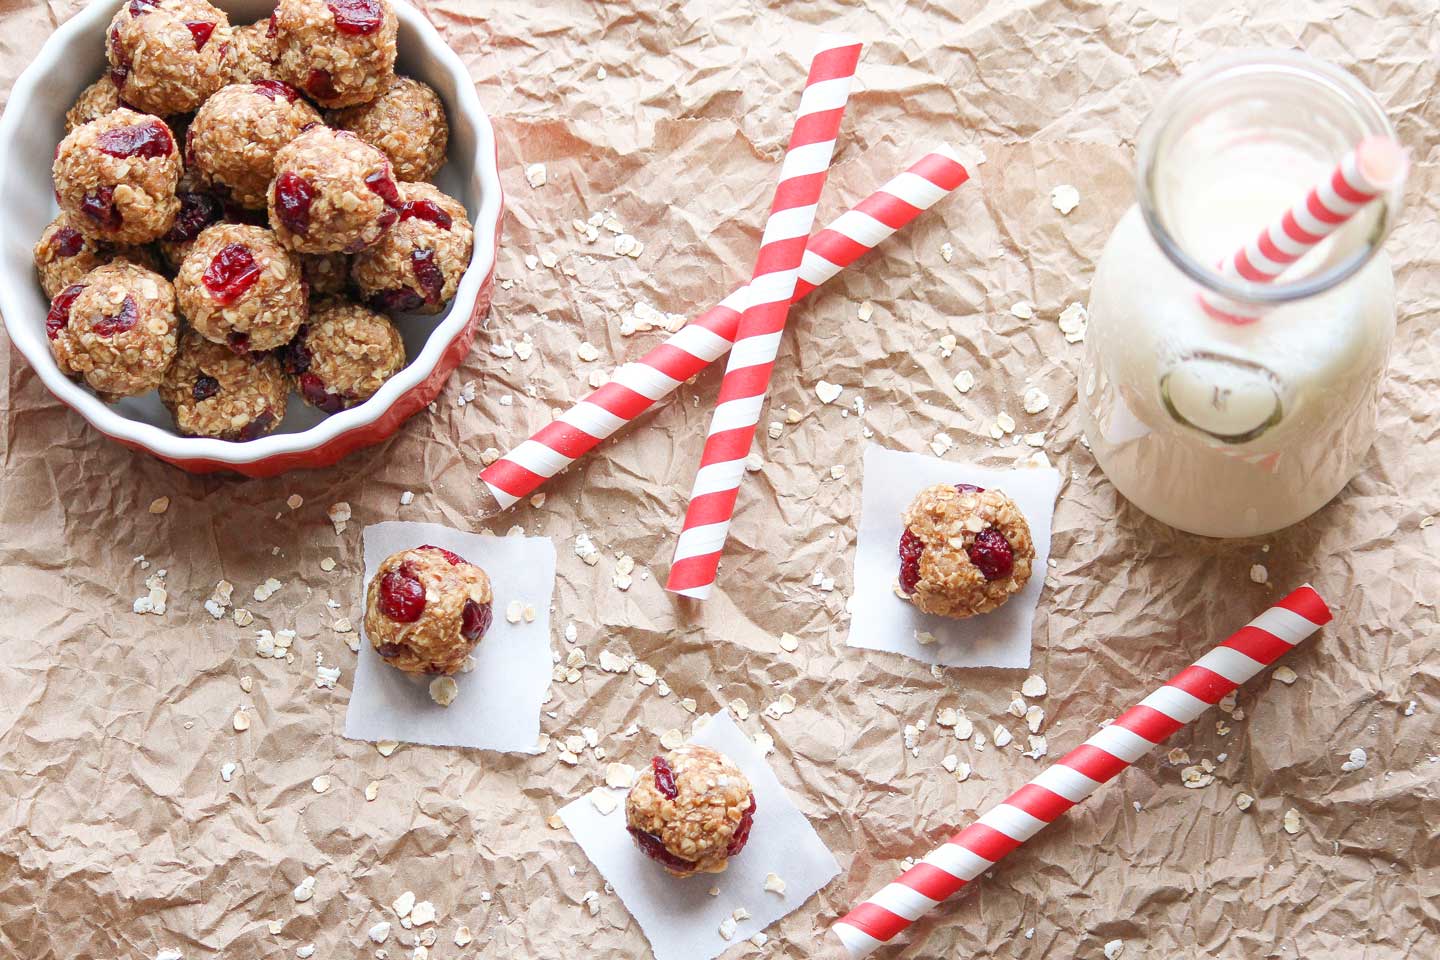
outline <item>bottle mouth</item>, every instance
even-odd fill
[[[1397,185],[1374,200],[1375,214],[1359,213],[1364,231],[1358,239],[1349,238],[1348,249],[1314,272],[1284,282],[1260,283],[1221,274],[1214,263],[1201,261],[1183,245],[1168,222],[1161,200],[1160,170],[1169,151],[1198,130],[1205,115],[1223,107],[1254,111],[1266,124],[1287,128],[1317,151],[1329,151],[1334,161],[1368,138],[1395,139],[1394,127],[1375,97],[1351,75],[1330,64],[1291,51],[1253,51],[1218,58],[1188,72],[1153,111],[1139,134],[1136,182],[1138,204],[1151,235],[1170,261],[1202,288],[1236,303],[1263,309],[1307,298],[1331,289],[1363,269],[1381,247],[1401,208],[1404,176],[1396,177]],[[1297,191],[1310,183],[1296,183]]]

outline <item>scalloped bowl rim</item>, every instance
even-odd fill
[[[424,381],[435,369],[449,344],[462,332],[469,320],[482,286],[496,262],[498,230],[503,201],[493,129],[467,69],[423,14],[403,0],[391,0],[403,30],[413,31],[424,54],[452,76],[458,101],[451,106],[473,126],[475,141],[472,177],[479,179],[480,198],[474,217],[474,252],[446,317],[430,333],[421,352],[365,403],[330,416],[304,431],[272,434],[245,443],[182,436],[122,415],[61,373],[47,344],[12,320],[28,311],[8,284],[0,284],[0,309],[11,339],[51,392],[102,432],[119,441],[135,444],[167,459],[205,459],[233,464],[249,464],[279,455],[307,452],[380,419],[397,399]],[[96,0],[57,29],[15,83],[0,122],[0,183],[6,182],[14,151],[16,132],[25,119],[35,88],[49,76],[76,44],[92,40],[124,0]]]

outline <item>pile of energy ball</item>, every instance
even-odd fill
[[[453,552],[430,544],[394,553],[381,562],[367,587],[364,625],[370,644],[384,661],[405,673],[445,677],[461,672],[492,623],[494,598],[487,572]],[[731,858],[740,853],[748,842],[757,808],[752,786],[742,771],[726,756],[698,745],[684,745],[655,758],[631,788],[626,805],[627,830],[640,850],[676,877],[723,872]]]
[[[60,214],[43,232],[33,256],[50,308],[45,327],[59,368],[109,402],[157,389],[181,434],[243,442],[271,432],[283,420],[292,383],[306,403],[328,414],[362,403],[406,364],[404,345],[389,314],[441,312],[452,298],[472,256],[473,231],[462,204],[429,183],[445,161],[449,132],[442,103],[431,87],[395,74],[397,20],[388,0],[281,0],[268,20],[232,29],[225,13],[205,0],[127,0],[111,21],[105,40],[110,72],[85,90],[67,116],[68,134],[56,149],[52,172]]]

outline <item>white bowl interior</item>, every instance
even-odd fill
[[[420,12],[398,0],[394,4],[400,18],[397,70],[433,86],[444,102],[452,131],[447,163],[435,180],[438,188],[462,201],[475,227],[475,249],[470,268],[449,308],[438,316],[407,315],[396,320],[407,350],[407,366],[365,404],[327,417],[292,394],[284,421],[273,435],[242,443],[179,436],[155,392],[108,405],[61,374],[52,357],[43,329],[48,305],[33,268],[32,246],[58,211],[52,190],[51,163],[54,147],[64,136],[64,115],[80,92],[105,71],[104,28],[123,0],[96,0],[54,34],[17,82],[0,125],[0,196],[6,197],[8,226],[0,240],[0,310],[11,338],[50,389],[100,429],[169,456],[241,463],[311,448],[378,417],[394,400],[433,370],[444,348],[464,325],[495,256],[494,241],[501,202],[493,134],[465,68]],[[271,0],[215,0],[237,26],[267,17],[273,8]]]

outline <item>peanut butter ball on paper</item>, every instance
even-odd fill
[[[731,858],[741,853],[748,841],[757,807],[750,782],[734,763],[722,754],[702,746],[686,745],[652,758],[651,767],[640,776],[626,799],[626,827],[640,850],[674,876],[683,878],[699,873],[723,873]]]
[[[368,587],[364,625],[367,636],[379,656],[398,669],[408,673],[452,675],[458,672],[491,625],[493,596],[486,571],[454,553],[430,544],[394,554],[382,561]]]
[[[905,529],[899,542],[899,593],[923,612],[961,619],[993,610],[1023,588],[1030,576],[1035,553],[1028,525],[1015,502],[999,490],[986,490],[969,484],[938,484],[922,490],[904,513]]]

